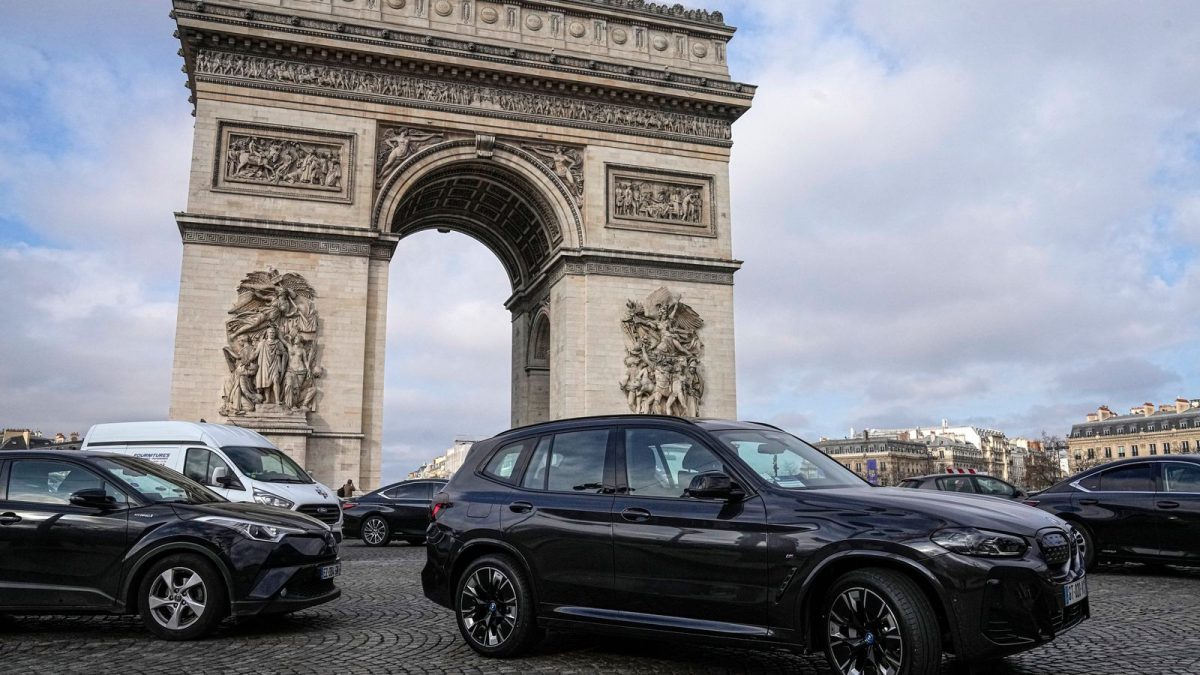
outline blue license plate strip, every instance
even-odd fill
[[[1064,606],[1070,606],[1086,598],[1088,593],[1086,576],[1063,586],[1063,596]]]
[[[320,567],[319,570],[319,575],[322,580],[330,579],[340,575],[340,564],[333,564]]]

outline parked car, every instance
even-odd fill
[[[433,495],[445,486],[446,480],[430,479],[398,482],[381,488],[358,498],[343,500],[343,529],[347,537],[360,537],[367,546],[386,546],[392,539],[401,538],[413,546],[425,543],[426,530],[430,521],[430,508]]]
[[[93,425],[86,435],[81,449],[120,453],[157,463],[184,474],[232,501],[257,503],[298,511],[329,524],[340,542],[342,536],[340,503],[334,491],[313,479],[310,474],[263,436],[252,430],[230,425],[173,421],[156,422],[113,423]]]
[[[454,611],[463,640],[479,654],[501,657],[516,655],[531,645],[545,627],[589,627],[672,640],[678,637],[823,650],[835,673],[937,673],[944,649],[967,659],[1016,653],[1047,642],[1089,616],[1082,547],[1069,523],[1024,505],[934,492],[874,487],[802,440],[764,424],[637,415],[564,420],[515,429],[474,445],[461,469],[434,498],[422,584],[427,598]]]
[[[1017,500],[1023,499],[1028,495],[1025,491],[1010,483],[990,475],[975,473],[943,473],[909,478],[901,481],[898,487],[904,488],[927,489],[961,493],[1001,497]]]
[[[294,611],[336,599],[340,593],[333,580],[340,572],[338,546],[328,525],[307,516],[274,507],[232,502],[176,472],[144,460],[115,454],[73,451],[12,451],[0,456],[0,612],[14,614],[140,614],[144,625],[155,635],[172,641],[203,637],[229,614],[240,617]]]
[[[1154,564],[1200,564],[1200,455],[1162,455],[1120,460],[1089,469],[1063,481],[1024,502],[1071,522],[1087,541],[1087,562],[1089,566],[1100,560],[1130,561]]]

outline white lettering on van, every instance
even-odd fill
[[[142,453],[134,453],[132,457],[143,459],[160,465],[167,466],[170,458],[170,453],[164,452],[154,452],[152,453],[144,452]]]

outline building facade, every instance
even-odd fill
[[[1100,406],[1096,412],[1088,414],[1085,422],[1073,425],[1067,441],[1068,467],[1074,473],[1106,462],[1124,458],[1176,454],[1188,454],[1200,452],[1200,400],[1179,398],[1172,403],[1157,405],[1148,402],[1130,409],[1129,415],[1118,415],[1107,406]]]
[[[877,485],[892,486],[909,477],[934,472],[934,462],[927,447],[924,443],[880,437],[876,438],[868,435],[864,437],[818,441],[815,445],[838,462]]]
[[[964,426],[952,426],[944,419],[940,427],[920,427],[885,429],[867,429],[870,436],[884,436],[917,441],[933,437],[949,437],[975,446],[983,453],[986,473],[1008,480],[1012,480],[1014,472],[1013,448],[1003,431],[970,425]]]
[[[465,461],[467,454],[475,441],[458,439],[443,455],[433,458],[414,471],[409,473],[407,477],[411,479],[436,478],[449,479],[460,469]]]

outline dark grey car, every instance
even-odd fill
[[[909,478],[902,481],[898,487],[905,488],[928,489],[961,493],[1000,497],[1016,500],[1024,499],[1028,494],[1023,490],[1012,484],[989,475],[968,473],[944,473]]]

